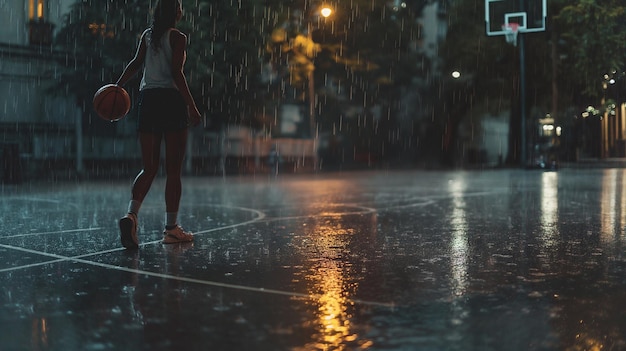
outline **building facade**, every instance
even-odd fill
[[[53,43],[55,29],[62,25],[63,17],[69,10],[72,0],[0,0],[0,22],[4,24],[0,37],[0,179],[4,182],[18,182],[27,175],[45,171],[48,162],[64,162],[68,155],[75,155],[77,130],[75,120],[77,110],[72,99],[61,94],[50,94],[48,90],[54,75],[55,58],[62,57],[62,53],[55,51]]]

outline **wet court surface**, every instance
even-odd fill
[[[117,221],[127,208],[130,181],[111,181],[3,186],[0,201],[2,228],[0,235],[0,350],[626,350],[626,171],[619,169],[593,170],[563,170],[556,172],[511,170],[464,172],[368,172],[279,177],[185,178],[181,210],[181,225],[197,234],[192,244],[161,245],[163,213],[163,178],[156,181],[139,214],[141,249],[131,252],[120,247]]]

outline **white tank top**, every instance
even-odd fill
[[[151,36],[152,32],[150,29],[146,34],[146,54],[143,75],[140,86],[140,90],[155,88],[177,88],[173,80],[171,64],[172,58],[172,50],[170,42],[170,32],[174,29],[170,28],[162,35],[159,50],[153,50]]]

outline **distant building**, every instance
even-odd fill
[[[52,43],[55,30],[62,25],[63,16],[68,12],[73,0],[0,0],[0,23],[4,24],[0,35],[0,181],[9,182],[18,182],[27,173],[36,172],[36,168],[44,168],[46,162],[60,161],[70,155],[75,154],[75,139],[76,134],[75,121],[76,109],[71,99],[62,97],[53,97],[46,92],[54,69],[54,56],[60,54],[54,50]]]
[[[440,62],[439,57],[439,45],[445,40],[448,28],[447,9],[448,0],[436,0],[427,3],[422,10],[421,15],[418,21],[421,27],[421,38],[418,50],[431,60],[436,65],[432,68],[434,74],[442,74],[439,66]]]

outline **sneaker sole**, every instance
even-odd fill
[[[193,241],[193,237],[192,237],[188,239],[181,239],[177,237],[169,235],[168,235],[164,237],[162,241],[163,244],[171,244],[180,243],[191,242]]]
[[[134,238],[132,233],[134,228],[134,222],[129,218],[123,218],[119,220],[120,233],[120,237],[121,243],[125,248],[130,249],[138,249],[138,241]]]

